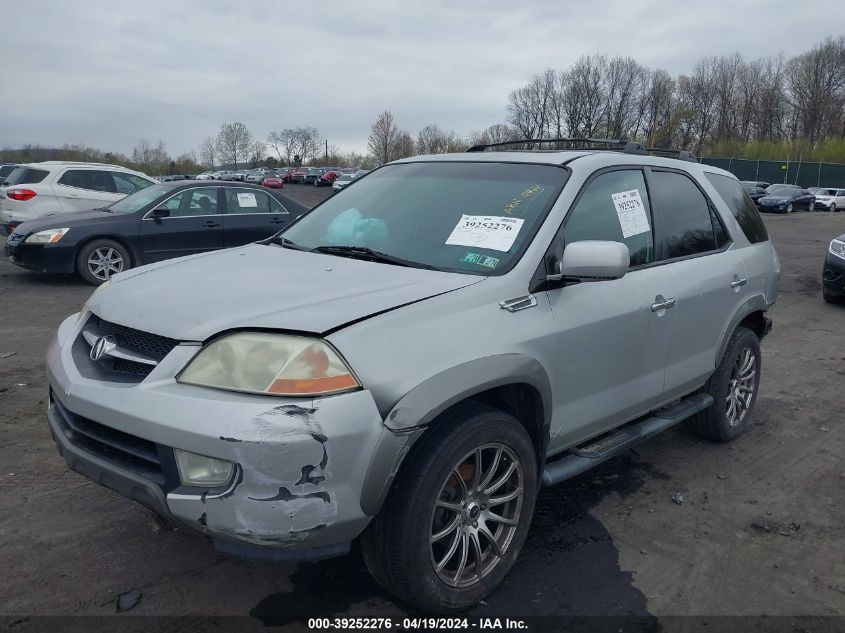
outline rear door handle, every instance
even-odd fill
[[[270,223],[275,224],[280,224],[285,223],[285,220],[280,218],[274,217],[275,218],[271,218]]]
[[[206,228],[211,228],[220,226],[220,224],[212,221],[207,221],[202,225]]]
[[[668,309],[674,306],[676,302],[675,298],[664,299],[660,294],[655,299],[655,303],[652,304],[651,307],[652,312],[657,312]]]
[[[740,278],[736,275],[731,283],[731,288],[738,288],[745,285],[748,281],[747,278]]]

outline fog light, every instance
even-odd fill
[[[209,487],[221,487],[230,481],[234,468],[234,464],[230,462],[200,455],[186,451],[174,449],[175,456],[181,482],[186,485]]]

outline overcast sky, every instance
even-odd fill
[[[825,37],[845,32],[845,3],[840,0],[709,0],[698,2],[643,0],[574,1],[522,0],[462,2],[441,0],[254,2],[226,0],[62,1],[25,0],[9,4],[3,12],[2,55],[3,78],[0,90],[0,147],[18,147],[28,142],[48,146],[77,143],[129,154],[140,137],[164,141],[171,155],[195,149],[204,137],[215,134],[222,122],[243,121],[259,139],[280,128],[312,125],[341,150],[365,151],[370,124],[381,110],[391,109],[401,127],[413,133],[432,122],[463,135],[505,120],[507,94],[546,67],[565,68],[583,54],[630,55],[651,68],[662,67],[674,74],[688,71],[700,56],[740,52],[745,58],[803,52]]]

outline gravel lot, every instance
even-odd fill
[[[775,330],[763,343],[764,373],[752,429],[731,445],[711,445],[677,427],[587,474],[541,494],[531,534],[519,561],[505,583],[473,612],[478,615],[564,614],[569,615],[845,615],[845,428],[842,408],[845,374],[845,307],[825,305],[820,296],[820,274],[827,241],[845,231],[845,214],[807,213],[764,217],[783,265],[781,296],[774,312]],[[47,390],[43,355],[60,319],[78,310],[92,289],[75,279],[42,276],[21,271],[3,259],[0,263],[0,564],[0,615],[112,614],[116,594],[139,589],[143,596],[131,614],[252,615],[265,623],[296,625],[296,618],[312,615],[400,615],[404,609],[379,590],[355,556],[295,567],[228,559],[195,535],[170,530],[138,506],[68,470],[50,438],[44,413]],[[329,193],[312,187],[289,186],[284,191],[310,205]],[[166,629],[164,622],[150,621],[145,630]],[[678,492],[684,502],[672,502]]]

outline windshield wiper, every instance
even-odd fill
[[[266,243],[274,244],[279,245],[285,248],[294,249],[292,250],[310,251],[311,249],[307,247],[302,246],[280,235],[275,235],[268,239]]]
[[[426,269],[431,270],[439,270],[435,266],[407,260],[374,250],[367,247],[355,246],[333,245],[315,247],[312,251],[328,254],[396,265],[401,266]]]

